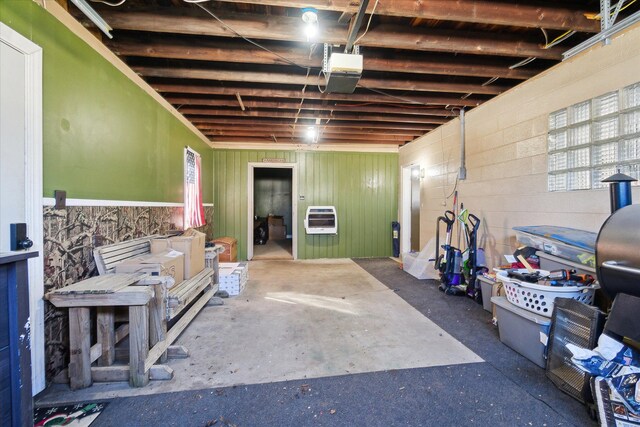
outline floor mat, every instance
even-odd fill
[[[42,407],[34,408],[34,427],[66,426],[87,427],[91,425],[105,408],[109,404],[106,402],[100,403],[82,403],[71,405],[62,406]]]

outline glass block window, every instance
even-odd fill
[[[605,187],[601,180],[619,171],[640,179],[640,82],[620,90],[607,93],[590,100],[581,102],[549,114],[548,146],[548,191],[562,191],[579,190]]]

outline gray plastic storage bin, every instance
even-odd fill
[[[491,312],[493,311],[491,300],[492,294],[492,288],[496,283],[495,281],[488,279],[483,276],[478,276],[476,281],[480,282],[481,291],[483,306],[484,310]]]
[[[546,366],[545,351],[552,319],[539,315],[520,308],[512,304],[504,297],[492,297],[491,301],[496,307],[496,313],[498,324],[500,339],[503,343],[535,363],[542,368]]]

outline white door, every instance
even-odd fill
[[[44,388],[44,319],[42,243],[43,236],[42,185],[42,151],[41,48],[0,22],[0,252],[10,252],[10,223],[27,223],[27,236],[35,243],[32,249],[41,253],[40,257],[29,260],[30,298],[30,317],[32,360],[33,394],[37,393]]]

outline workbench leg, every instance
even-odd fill
[[[220,283],[219,280],[219,254],[216,254],[213,261],[213,271],[214,269],[213,284],[214,286]]]
[[[149,351],[149,308],[147,304],[143,306],[129,306],[129,313],[130,364],[130,385],[134,387],[141,387],[147,385],[149,381],[149,371],[145,371],[145,364]]]
[[[162,284],[154,285],[154,297],[150,301],[149,311],[150,347],[152,347],[159,342],[164,341],[166,338],[167,329],[166,310],[163,288]],[[159,363],[165,363],[167,360],[167,352],[165,351],[159,358]]]
[[[98,361],[98,366],[109,366],[113,364],[115,360],[115,342],[114,307],[97,307],[97,342],[102,345],[102,354]]]
[[[70,386],[72,390],[82,389],[88,387],[92,384],[91,372],[90,337],[90,312],[89,308],[69,308],[69,328],[70,350],[70,361],[69,368]]]

